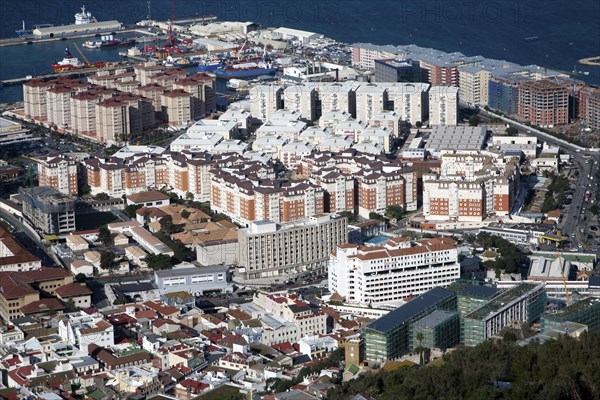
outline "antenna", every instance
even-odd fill
[[[150,20],[151,20],[151,0],[148,0],[147,3],[147,18],[145,19]]]

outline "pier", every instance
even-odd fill
[[[9,38],[5,39],[0,39],[0,47],[3,47],[19,45],[25,45],[43,43],[76,39],[99,37],[101,36],[101,34],[90,33],[86,34],[82,34],[65,36],[59,36],[51,38],[20,37]],[[143,27],[130,27],[116,31],[114,32],[118,34],[124,33],[133,32],[143,34],[148,36],[149,32],[144,30]]]
[[[133,70],[133,63],[129,62],[119,64],[104,68],[90,69],[82,71],[78,71],[59,73],[46,74],[46,75],[29,76],[20,78],[10,79],[1,81],[5,86],[14,85],[18,85],[30,80],[35,79],[46,79],[62,77],[66,77],[77,78],[81,77],[95,74],[99,71],[109,71],[126,68],[129,72]]]
[[[594,56],[596,57],[591,57],[585,58],[578,60],[579,63],[585,65],[596,66],[600,66],[600,56]]]

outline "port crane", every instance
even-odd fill
[[[76,50],[81,57],[84,62],[88,65],[90,65],[91,64],[87,58],[81,50],[77,44],[77,43],[74,42],[73,44]]]

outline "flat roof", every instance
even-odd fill
[[[159,270],[154,273],[159,277],[163,278],[168,277],[173,277],[186,276],[191,274],[202,273],[214,273],[225,272],[229,269],[229,265],[216,265],[212,266],[206,266],[198,267],[194,266],[181,268],[176,268],[169,270]]]
[[[424,329],[429,329],[434,328],[449,319],[459,314],[455,312],[451,312],[442,310],[437,310],[415,322],[414,327]]]
[[[424,311],[441,302],[450,298],[455,295],[453,292],[442,288],[436,287],[417,297],[411,301],[403,305],[373,322],[367,326],[368,329],[375,330],[384,333],[389,331],[402,324],[406,323]]]
[[[499,310],[507,304],[523,296],[529,292],[543,286],[542,284],[522,283],[502,293],[481,307],[475,310],[466,316],[466,318],[482,320],[490,314]]]
[[[576,317],[580,312],[584,310],[595,306],[600,308],[600,298],[588,297],[578,302],[574,303],[559,311],[555,313],[547,314],[544,315],[544,318],[561,321],[567,321],[571,318]]]

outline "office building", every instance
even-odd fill
[[[433,86],[429,92],[429,125],[458,125],[458,87],[440,86]]]
[[[475,346],[492,337],[498,335],[506,327],[514,322],[525,323],[529,325],[538,320],[544,311],[547,298],[544,284],[522,283],[495,297],[483,306],[466,315],[463,319],[462,328],[463,345]]]
[[[374,62],[375,82],[420,82],[421,78],[421,71],[418,61],[407,59],[376,59]]]
[[[455,241],[445,238],[424,239],[414,242],[402,237],[395,237],[380,246],[362,246],[350,244],[339,244],[330,259],[328,277],[330,291],[339,293],[349,303],[371,305],[397,302],[409,296],[422,294],[435,287],[448,286],[460,277],[460,268]]]
[[[411,328],[410,342],[409,346],[412,352],[419,348],[438,349],[445,350],[454,347],[460,343],[460,318],[458,313],[453,311],[436,310],[430,314],[425,316],[413,324]]]
[[[519,100],[518,113],[519,117],[530,122],[535,125],[543,127],[550,127],[568,124],[569,120],[569,98],[568,89],[563,85],[547,80],[540,80],[538,81],[528,81],[522,82],[519,86]]]
[[[573,303],[561,310],[553,312],[547,312],[542,315],[541,320],[541,326],[542,332],[549,330],[558,328],[563,324],[567,322],[573,322],[586,325],[589,331],[595,331],[600,330],[600,299],[593,297],[589,297]]]
[[[248,228],[240,229],[238,234],[239,252],[239,275],[248,280],[272,279],[282,282],[303,272],[312,271],[319,273],[325,272],[330,253],[340,244],[347,242],[347,219],[322,214],[317,215],[292,223],[280,224],[270,221],[258,221],[251,224]]]
[[[57,235],[75,231],[75,200],[71,197],[64,194],[55,189],[48,187],[38,187],[30,189],[22,189],[20,193],[23,204],[23,214],[32,222],[33,226],[45,234],[52,235]]]
[[[365,360],[372,366],[382,364],[387,361],[397,359],[411,351],[411,327],[418,321],[437,310],[454,311],[456,307],[456,294],[443,288],[433,288],[373,322],[368,325],[363,331],[362,336],[364,343]]]
[[[229,265],[221,265],[197,267],[192,264],[187,263],[183,263],[169,270],[164,270],[154,271],[154,282],[161,295],[182,291],[190,293],[195,296],[201,296],[209,292],[229,293],[233,291],[230,281]]]
[[[488,82],[488,106],[493,110],[497,110],[509,115],[517,115],[518,111],[519,97],[519,83],[524,79],[509,76],[499,75],[497,76],[493,74]]]

